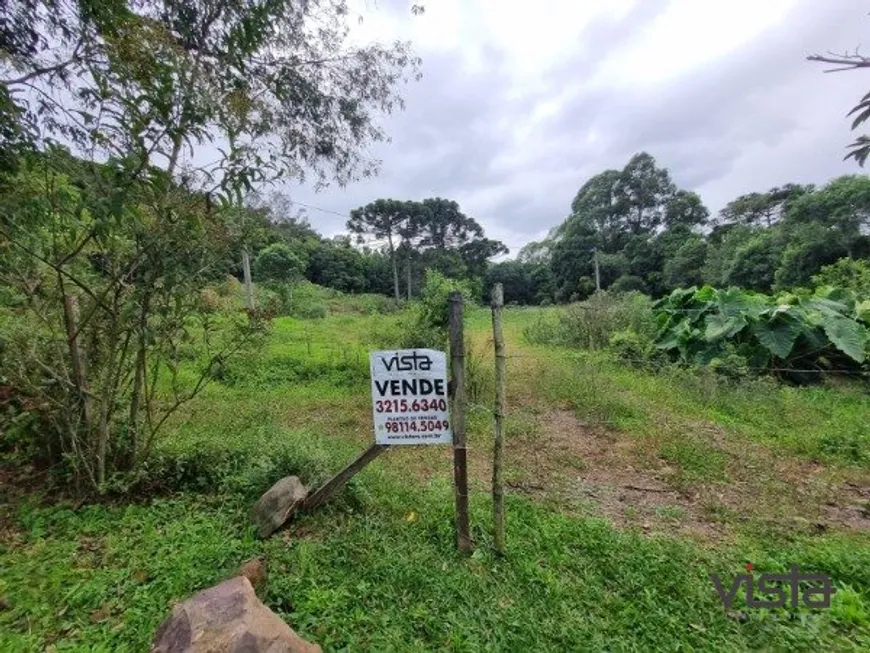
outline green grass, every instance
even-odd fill
[[[509,557],[497,560],[487,551],[487,503],[478,497],[472,514],[479,550],[468,560],[453,551],[451,492],[444,482],[425,489],[412,489],[385,474],[365,473],[351,488],[355,501],[346,500],[302,522],[303,536],[258,542],[246,520],[247,503],[228,497],[194,497],[156,501],[146,506],[21,508],[19,541],[1,552],[5,570],[0,588],[13,606],[1,616],[0,650],[39,650],[54,640],[68,650],[145,650],[153,629],[174,601],[228,576],[246,557],[267,556],[271,574],[264,600],[303,634],[331,650],[487,650],[646,650],[699,649],[740,650],[748,648],[870,645],[866,630],[868,597],[861,589],[869,584],[870,554],[844,538],[793,542],[787,547],[748,545],[741,551],[710,551],[670,538],[648,538],[634,531],[618,531],[599,519],[569,517],[512,496],[509,502]],[[767,617],[752,611],[744,623],[725,614],[706,576],[712,569],[730,577],[748,558],[765,570],[785,569],[796,558],[808,569],[826,570],[840,589],[831,611],[786,611]],[[91,615],[102,610],[106,619],[95,623]],[[415,522],[405,518],[412,509],[420,516]]]
[[[269,579],[262,598],[301,634],[330,650],[556,650],[866,650],[870,645],[870,538],[864,533],[794,531],[779,523],[741,519],[722,506],[716,510],[735,530],[726,540],[701,543],[665,533],[646,535],[639,525],[619,530],[594,514],[579,515],[569,503],[508,494],[508,556],[497,559],[490,551],[490,505],[481,481],[474,485],[472,521],[477,550],[469,559],[454,552],[450,452],[445,448],[392,451],[369,466],[327,507],[298,521],[287,534],[257,541],[247,513],[256,497],[279,477],[295,472],[314,485],[348,462],[371,441],[367,351],[388,345],[399,316],[370,314],[354,308],[317,319],[278,318],[263,348],[227,365],[226,374],[172,420],[147,473],[156,486],[182,490],[150,501],[80,506],[42,504],[38,495],[0,497],[12,522],[0,530],[0,594],[10,606],[0,613],[0,650],[142,651],[173,602],[231,575],[244,560],[259,554],[268,559]],[[605,354],[523,345],[521,331],[538,317],[538,309],[506,310],[510,396],[526,396],[535,405],[512,408],[507,439],[545,437],[535,412],[554,405],[571,407],[581,419],[657,448],[654,453],[674,468],[677,487],[729,482],[734,461],[708,440],[701,425],[723,429],[728,438],[771,446],[789,457],[821,459],[836,467],[863,469],[870,410],[864,394],[854,388],[788,388],[770,385],[732,386],[678,372],[655,374],[622,366]],[[830,573],[838,590],[831,610],[748,610],[738,601],[733,613],[726,614],[707,575],[712,571],[730,579],[749,561],[760,571],[778,571],[798,562],[804,571]],[[479,406],[468,417],[471,449],[487,451],[491,435],[488,331],[489,310],[470,310],[467,324],[481,368]],[[674,525],[687,516],[681,506],[665,505],[656,510],[662,521]]]
[[[580,414],[613,427],[630,431],[660,429],[663,417],[681,420],[700,420],[717,425],[751,441],[763,443],[804,458],[866,468],[870,468],[870,389],[865,383],[841,383],[831,386],[790,386],[762,378],[731,381],[703,371],[668,368],[652,371],[629,367],[619,362],[607,351],[587,351],[527,345],[526,350],[552,362],[555,368],[549,379],[548,396],[554,400],[570,402]],[[536,321],[535,313],[545,313],[552,309],[525,309],[517,313],[518,321],[527,325]]]

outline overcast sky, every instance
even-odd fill
[[[837,175],[862,171],[854,162],[843,162],[844,146],[853,138],[845,114],[870,87],[870,70],[823,74],[823,65],[806,62],[805,55],[828,50],[845,51],[867,43],[870,5],[866,0],[540,0],[534,3],[497,0],[425,0],[425,15],[414,17],[403,0],[360,0],[369,6],[361,29],[365,38],[410,39],[423,61],[423,79],[405,88],[406,110],[382,121],[393,140],[373,150],[383,165],[376,179],[318,192],[292,185],[282,189],[294,199],[335,213],[308,209],[310,223],[326,236],[342,232],[348,211],[378,198],[415,199],[436,196],[457,200],[465,212],[482,223],[488,235],[505,241],[514,256],[522,245],[541,237],[566,217],[575,192],[590,176],[608,168],[621,168],[635,152],[647,151],[668,168],[678,186],[698,192],[712,212],[739,194],[790,182],[820,184]]]

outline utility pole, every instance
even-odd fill
[[[243,261],[243,272],[245,296],[246,306],[249,311],[254,311],[255,309],[252,281],[249,251],[248,250],[247,243],[243,247],[242,255]]]

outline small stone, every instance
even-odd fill
[[[308,493],[306,489],[297,476],[288,476],[278,481],[259,499],[252,509],[252,519],[258,530],[259,538],[266,538],[283,526],[303,503]]]
[[[262,589],[266,582],[267,578],[267,570],[265,560],[261,557],[257,557],[243,563],[237,571],[236,576],[242,576],[248,579],[256,591]]]
[[[92,612],[89,615],[91,622],[96,623],[100,623],[107,620],[111,615],[111,607],[107,604],[105,604],[98,609]]]

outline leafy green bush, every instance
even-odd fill
[[[609,345],[619,359],[632,364],[642,364],[654,360],[656,351],[650,338],[644,335],[639,334],[630,329],[623,329],[612,334],[609,341]]]
[[[111,494],[132,494],[152,497],[180,492],[241,494],[253,502],[278,479],[290,475],[298,475],[308,487],[315,487],[328,479],[335,466],[326,451],[313,444],[317,439],[310,434],[306,437],[291,431],[271,432],[264,431],[258,442],[228,442],[222,447],[207,446],[161,449],[145,461],[135,473],[117,474],[111,479],[108,490]]]
[[[400,346],[406,348],[427,348],[446,349],[448,336],[450,294],[457,290],[463,295],[466,305],[470,305],[474,296],[473,290],[466,282],[450,279],[435,270],[427,270],[420,296],[405,321]]]
[[[320,286],[307,281],[303,281],[285,290],[285,314],[305,319],[317,319],[324,318],[328,314],[327,301],[341,295],[338,291]]]
[[[775,297],[734,288],[720,290],[705,286],[701,288],[678,289],[653,305],[658,328],[656,346],[669,354],[672,360],[695,365],[712,365],[738,374],[742,369],[777,372],[796,381],[818,380],[823,371],[862,372],[870,340],[870,301],[858,301],[850,291],[824,287],[811,294],[783,294]]]
[[[259,253],[252,266],[255,278],[271,282],[293,282],[302,278],[307,261],[303,260],[300,256],[284,243],[275,243],[265,248]]]
[[[546,313],[542,313],[537,316],[533,322],[523,328],[523,336],[527,343],[540,345],[555,344],[561,344],[561,325],[558,314]]]
[[[822,267],[819,273],[812,278],[814,287],[832,286],[853,291],[857,296],[865,299],[870,298],[870,262],[863,260],[857,260],[849,258],[843,258],[833,264]]]
[[[646,296],[637,292],[615,294],[601,291],[585,301],[573,304],[563,309],[554,316],[542,317],[524,330],[524,335],[529,342],[537,344],[557,344],[565,346],[593,349],[600,349],[609,345],[611,336],[618,331],[629,329],[640,336],[647,336],[653,333],[654,327],[651,310],[652,301]]]

